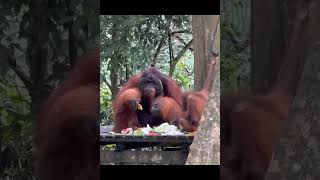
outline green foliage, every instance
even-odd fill
[[[223,58],[223,61],[221,61],[221,65],[220,66],[221,70],[221,74],[223,74],[223,76],[221,76],[221,82],[228,82],[230,78],[231,79],[234,79],[234,77],[232,77],[237,68],[238,68],[239,64],[233,58],[235,57],[229,56],[222,54],[221,57],[222,60]]]
[[[182,60],[177,63],[176,69],[174,75],[174,77],[175,79],[182,88],[182,90],[193,90],[194,88],[194,73],[193,69],[194,63],[193,55],[190,51],[186,56],[183,57]]]
[[[116,148],[116,144],[108,144],[110,145],[106,145],[102,147],[102,150],[110,151],[114,151]]]
[[[34,165],[31,159],[32,155],[32,146],[33,142],[32,135],[33,134],[32,127],[32,121],[30,113],[28,109],[29,108],[27,103],[24,103],[24,99],[20,95],[14,88],[6,89],[3,85],[3,89],[2,93],[6,94],[6,96],[0,96],[0,98],[4,100],[0,102],[0,167],[0,172],[2,171],[4,173],[0,173],[0,179],[8,177],[11,179],[34,179],[33,175],[34,169]]]
[[[250,4],[249,0],[239,0],[237,1],[225,1],[221,3],[223,13],[225,14],[221,18],[221,63],[220,67],[221,75],[221,91],[228,91],[233,90],[237,88],[241,88],[248,87],[250,74],[250,43],[249,29],[250,19]]]
[[[112,104],[111,93],[110,89],[104,86],[100,86],[100,106],[101,112],[100,110],[101,124],[103,125],[110,124],[112,121],[111,117],[112,113]]]

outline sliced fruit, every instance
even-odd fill
[[[143,110],[143,108],[141,104],[137,104],[137,109],[142,110]]]

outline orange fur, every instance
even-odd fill
[[[169,97],[159,97],[154,100],[153,104],[158,104],[159,108],[160,110],[161,108],[160,115],[160,119],[161,117],[163,121],[166,122],[170,123],[179,120],[183,115],[182,110],[178,103],[173,99]]]
[[[98,140],[99,108],[99,50],[83,55],[64,81],[54,91],[42,107],[40,112],[39,121],[37,125],[36,138],[39,180],[53,180],[58,179],[62,180],[79,179],[90,179],[95,180],[99,179],[99,149],[96,145]]]
[[[235,175],[237,180],[262,180],[267,172],[269,164],[271,160],[274,149],[278,143],[283,123],[288,119],[291,106],[295,96],[304,63],[304,59],[300,57],[300,49],[305,46],[307,31],[307,25],[309,21],[308,15],[313,2],[309,0],[300,0],[298,15],[294,25],[292,33],[281,69],[278,75],[278,79],[274,83],[272,88],[266,95],[261,95],[233,93],[222,96],[221,103],[221,149],[222,153],[221,160],[221,166],[226,168]],[[222,179],[229,179],[220,177]]]
[[[179,126],[186,131],[195,131],[198,127],[200,119],[209,97],[210,92],[211,92],[213,81],[219,67],[219,65],[218,58],[214,57],[213,57],[212,61],[211,61],[208,73],[208,76],[205,83],[203,88],[200,91],[196,92],[184,92],[182,96],[183,101],[184,113],[184,118],[181,118],[179,122]]]
[[[158,70],[153,67],[147,69],[141,73],[131,77],[126,83],[116,96],[113,105],[114,116],[113,118],[115,126],[114,125],[113,131],[118,132],[125,128],[129,127],[134,128],[146,126],[148,124],[153,126],[161,123],[161,119],[153,119],[150,112],[150,107],[154,99],[158,96],[163,96],[171,97],[180,107],[181,103],[181,90],[178,84],[170,77],[161,74]],[[130,101],[138,96],[138,90],[141,94],[139,95],[140,103],[143,107],[143,110],[134,112],[127,107],[124,102]],[[134,89],[135,93],[128,93],[130,89]],[[149,93],[144,90],[151,90]],[[150,79],[153,81],[150,84]]]
[[[130,101],[128,100],[136,99],[139,103],[141,100],[141,93],[138,88],[133,88],[129,89],[127,88],[119,94],[117,103],[115,104],[114,109],[114,114],[113,118],[118,120],[114,122],[114,126],[113,131],[115,132],[119,132],[124,129],[128,127],[130,127],[135,128],[140,126],[140,124],[138,120],[138,118],[135,111],[130,110],[128,102]],[[132,117],[129,120],[128,117]]]

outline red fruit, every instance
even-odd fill
[[[159,135],[157,133],[153,132],[149,132],[148,136],[149,135],[150,136],[154,136]]]
[[[124,129],[120,132],[123,134],[128,134],[131,130],[132,132],[132,128],[128,128]]]

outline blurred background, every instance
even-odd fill
[[[65,76],[70,69],[76,62],[76,57],[88,50],[94,48],[98,48],[100,43],[99,34],[99,1],[77,0],[63,0],[59,1],[43,0],[10,0],[0,2],[0,118],[0,179],[9,180],[18,180],[35,179],[34,167],[35,163],[34,159],[33,128],[37,120],[37,114],[40,106],[56,86]]]

